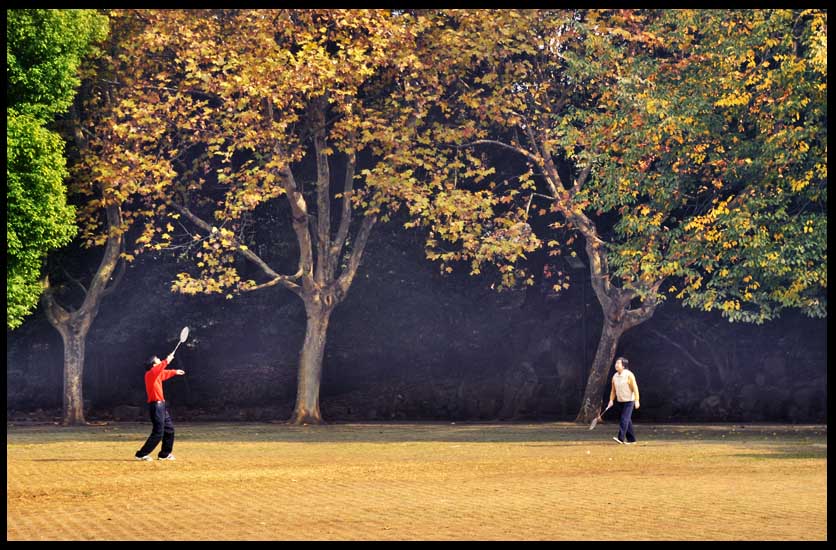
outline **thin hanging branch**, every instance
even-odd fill
[[[247,248],[242,248],[240,242],[234,237],[231,239],[236,246],[236,252],[240,254],[260,268],[272,280],[245,290],[250,291],[280,284],[297,293],[301,291],[301,287],[293,282],[301,278],[303,274],[301,267],[294,275],[283,275],[276,272],[265,262],[257,255]],[[213,227],[209,224],[194,214],[187,208],[172,201],[171,205],[179,212],[190,220],[196,225],[209,234],[213,233]]]

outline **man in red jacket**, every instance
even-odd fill
[[[145,384],[149,408],[149,412],[152,423],[152,431],[142,448],[135,455],[137,460],[149,461],[154,459],[149,455],[162,439],[162,446],[158,456],[159,460],[174,460],[175,458],[172,452],[174,440],[174,427],[169,411],[166,406],[162,386],[162,382],[176,375],[185,375],[184,370],[166,370],[166,366],[173,360],[175,354],[171,353],[166,359],[161,361],[157,356],[151,357],[146,363]]]

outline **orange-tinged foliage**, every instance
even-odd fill
[[[414,54],[417,28],[412,18],[385,10],[123,10],[113,15],[135,31],[114,60],[119,85],[113,110],[100,121],[101,148],[87,161],[91,172],[108,181],[115,195],[138,194],[143,206],[134,210],[127,221],[144,220],[136,251],[180,247],[191,254],[196,269],[179,275],[172,288],[185,293],[233,292],[257,288],[256,282],[239,276],[233,251],[256,263],[271,280],[300,291],[335,284],[343,295],[356,268],[366,237],[377,216],[386,217],[391,200],[415,192],[400,184],[410,176],[387,169],[388,160],[409,137],[411,120],[424,115],[423,99],[410,90],[409,78],[421,67]],[[248,236],[256,216],[269,210],[273,201],[285,197],[300,250],[298,277],[280,276],[254,254]],[[346,200],[367,216],[358,238],[347,239],[351,209],[342,207]],[[344,272],[350,275],[338,282],[333,275],[347,242],[357,257]],[[341,194],[332,189],[331,163],[347,165],[348,180]],[[316,164],[315,199],[306,194],[308,175],[301,172],[302,163],[311,160]],[[346,225],[332,232],[330,203],[341,208]],[[373,159],[356,178],[354,164],[360,154]],[[311,217],[317,225],[296,222]]]
[[[310,280],[336,268],[338,254],[327,260],[328,245],[344,243],[330,231],[331,207],[349,202],[369,218],[387,219],[403,204],[410,216],[407,226],[428,228],[427,254],[444,269],[465,261],[474,274],[495,263],[506,286],[532,281],[519,262],[545,242],[555,256],[580,234],[601,296],[637,297],[653,305],[670,293],[698,308],[723,308],[730,319],[762,321],[788,305],[821,315],[826,309],[826,12],[817,10],[415,10],[142,10],[117,13],[138,32],[121,46],[113,112],[87,129],[100,137],[97,155],[86,163],[90,174],[109,183],[110,201],[135,197],[142,205],[126,215],[126,224],[142,222],[138,250],[191,245],[198,274],[183,275],[174,286],[184,292],[224,292],[258,287],[236,272],[233,253],[252,254],[246,228],[278,198],[289,204],[300,251],[300,273]],[[331,167],[359,159],[354,186],[330,188]],[[203,230],[185,234],[178,204],[205,222]],[[292,175],[306,164],[318,167],[314,185]]]

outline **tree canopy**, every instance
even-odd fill
[[[58,116],[66,113],[72,103],[79,84],[81,63],[85,56],[96,51],[95,44],[104,39],[108,31],[107,18],[89,10],[7,10],[7,207],[7,327],[16,328],[35,307],[42,290],[40,282],[43,261],[49,251],[67,244],[76,235],[75,210],[68,204],[64,182],[68,175],[62,137],[48,126]]]
[[[333,236],[324,232],[331,222],[331,201],[341,205],[342,213],[353,204],[372,218],[386,202],[359,189],[360,175],[354,173],[358,153],[373,161],[364,170],[377,170],[374,165],[381,153],[402,141],[411,111],[392,99],[387,89],[393,76],[409,67],[412,29],[384,10],[280,10],[276,11],[190,10],[170,12],[126,12],[120,15],[142,21],[146,27],[120,56],[124,65],[114,115],[104,123],[112,149],[87,161],[91,170],[115,184],[121,194],[140,192],[147,207],[125,215],[145,219],[137,249],[188,246],[196,271],[182,273],[173,289],[187,293],[233,293],[258,287],[255,280],[241,275],[235,266],[234,254],[242,254],[259,266],[272,283],[297,288],[292,277],[283,277],[257,260],[249,247],[254,211],[263,211],[277,198],[286,196],[295,221],[311,218],[312,235],[307,235],[308,224],[295,225],[305,278],[316,254],[323,260],[332,245],[342,248],[348,236],[350,215]],[[311,187],[294,172],[305,160],[318,162],[315,177],[325,192],[309,203]],[[186,207],[198,222],[202,235],[176,230]],[[346,183],[331,190],[330,179],[333,164],[340,163]],[[326,262],[317,267],[325,273],[339,267]]]
[[[470,260],[473,272],[494,255],[514,261],[537,245],[531,236],[504,236],[502,246],[487,247],[485,224],[500,204],[514,205],[531,222],[539,216],[549,217],[551,230],[536,236],[560,255],[579,233],[596,270],[592,281],[603,297],[617,288],[628,300],[640,299],[649,305],[670,296],[706,310],[719,309],[728,319],[760,322],[772,318],[783,307],[799,307],[812,315],[823,315],[826,305],[826,58],[821,36],[826,30],[826,12],[807,10],[505,10],[501,11],[449,10],[438,16],[438,29],[425,55],[436,62],[428,86],[442,81],[448,91],[438,104],[439,118],[425,128],[424,158],[436,159],[428,176],[456,188],[456,171],[470,176],[468,184],[457,186],[458,203],[469,207],[450,208],[449,190],[440,191],[431,202],[414,203],[413,209],[447,244],[443,254],[431,238],[429,257],[443,261]],[[499,181],[489,176],[495,168],[484,154],[491,150],[517,156],[531,167],[517,177]],[[507,283],[516,284],[522,272],[507,265]]]
[[[662,301],[671,299],[736,320],[761,323],[794,306],[813,316],[826,315],[826,183],[827,179],[826,10],[615,10],[603,9],[469,10],[225,10],[123,10],[112,14],[121,34],[91,95],[84,129],[90,141],[76,172],[85,194],[101,189],[80,214],[83,242],[99,245],[137,223],[140,232],[127,259],[145,250],[177,250],[190,261],[171,286],[176,292],[233,295],[274,286],[286,287],[304,300],[309,322],[301,363],[309,365],[316,395],[329,314],[348,292],[373,226],[405,206],[409,226],[427,229],[427,256],[450,272],[456,262],[469,262],[471,274],[497,265],[503,286],[533,283],[524,263],[529,253],[544,246],[553,259],[585,250],[591,284],[604,312],[604,326],[584,404],[588,413],[623,332],[649,319]],[[298,253],[289,263],[265,255],[285,228],[296,240],[283,249]],[[120,225],[101,230],[101,207],[112,208],[131,198],[133,207],[120,213]],[[14,63],[9,97],[22,97],[28,81]],[[27,105],[20,116],[38,118],[49,111]],[[557,289],[570,284],[558,268]]]

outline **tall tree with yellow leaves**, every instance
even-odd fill
[[[413,138],[415,124],[424,115],[426,98],[413,95],[409,87],[416,70],[416,22],[410,15],[382,10],[130,10],[113,15],[139,22],[144,29],[121,52],[117,105],[99,130],[110,134],[112,148],[90,156],[86,163],[124,195],[139,194],[146,207],[125,214],[143,227],[135,252],[176,248],[191,260],[191,269],[179,274],[171,289],[186,294],[222,294],[231,299],[237,294],[282,286],[304,301],[308,327],[299,358],[297,400],[290,423],[321,423],[319,393],[327,331],[332,311],[344,300],[355,277],[374,224],[389,217],[399,199],[389,191],[400,184],[401,174],[391,171],[391,158]],[[291,264],[266,255],[284,228],[291,227],[296,258]],[[272,227],[259,227],[261,242],[254,238],[257,220],[272,222]]]

